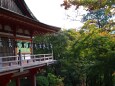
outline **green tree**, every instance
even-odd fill
[[[43,76],[39,76],[35,79],[37,80],[37,85],[40,86],[49,86],[49,82],[47,78],[48,77]]]
[[[67,9],[71,7],[71,5],[72,5],[76,6],[76,10],[79,6],[83,6],[88,7],[89,10],[94,10],[106,7],[108,7],[108,8],[115,4],[115,0],[64,0],[64,3],[61,5],[66,7],[64,8]]]
[[[49,86],[64,86],[63,83],[63,79],[60,77],[58,77],[50,73],[49,72],[47,77],[49,81]]]
[[[64,78],[64,85],[67,86],[86,86],[84,85],[91,86],[113,86],[114,81],[115,82],[113,78],[114,78],[114,73],[115,69],[114,65],[115,65],[114,61],[115,59],[115,38],[113,34],[112,36],[109,32],[101,30],[94,25],[96,24],[92,25],[92,24],[88,26],[88,24],[86,24],[88,32],[87,30],[77,32],[74,30],[66,30],[56,34],[52,35],[47,41],[49,41],[53,46],[54,55],[55,57],[58,61],[56,65],[52,67],[53,71],[52,74],[53,72],[56,76],[60,76]],[[53,82],[52,84],[54,84],[54,82],[58,82],[54,79],[55,77],[51,75],[50,76],[49,80]],[[48,71],[49,74],[52,71]]]
[[[95,21],[95,22],[97,26],[97,27],[102,28],[108,23],[109,23],[109,20],[112,16],[110,12],[108,13],[107,14],[105,9],[100,9],[96,11],[92,11],[88,13],[88,14],[83,17],[83,21],[91,20]]]
[[[114,71],[114,63],[112,62],[115,58],[114,59],[115,52],[114,47],[113,49],[115,43],[114,39],[115,38],[108,33],[106,32],[100,32],[100,30],[94,31],[93,30],[91,31],[86,33],[86,32],[82,35],[85,36],[81,38],[81,40],[76,41],[76,43],[74,45],[74,56],[80,59],[84,60],[84,63],[82,63],[86,65],[82,66],[86,69],[85,72],[86,77],[86,81],[89,86],[103,86],[101,85],[108,86],[113,86],[112,75]]]
[[[64,77],[64,84],[65,82],[67,86],[68,85],[68,81],[70,82],[69,84],[73,84],[75,86],[76,83],[77,85],[78,76],[77,76],[79,71],[76,71],[76,67],[75,64],[71,64],[72,62],[71,58],[74,58],[70,56],[72,55],[70,54],[74,53],[71,51],[72,47],[72,46],[77,38],[79,38],[80,35],[79,32],[74,31],[76,30],[64,30],[66,31],[62,31],[56,34],[49,35],[51,36],[49,37],[48,35],[48,39],[46,38],[45,42],[46,41],[50,42],[53,46],[53,50],[55,59],[59,60],[58,61],[56,65],[55,64],[55,68],[54,66],[50,69],[53,69],[54,73],[57,75]],[[38,36],[37,38],[36,36],[35,41],[39,42],[37,41],[40,41]],[[49,73],[50,72],[53,70],[47,69]],[[40,37],[43,38],[42,40],[44,40],[44,39],[44,37]],[[73,68],[71,67],[74,66]],[[72,77],[73,75],[73,79]]]
[[[58,77],[55,75],[51,73],[48,73],[47,76],[43,75],[37,76],[37,86],[64,86],[63,82],[63,78],[62,77]]]

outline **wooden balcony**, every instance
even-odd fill
[[[16,56],[12,56],[0,57],[0,75],[3,73],[14,71],[18,71],[19,72],[29,69],[38,67],[43,66],[44,66],[55,63],[57,61],[53,59],[53,55],[51,54],[38,54],[36,55],[30,55]]]

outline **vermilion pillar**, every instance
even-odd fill
[[[30,78],[31,82],[31,86],[36,86],[36,75],[31,75]]]
[[[0,76],[0,86],[7,86],[9,83],[11,79],[12,74],[5,74],[7,75]]]
[[[16,86],[20,86],[20,78],[16,78]]]
[[[31,86],[36,86],[36,76],[38,69],[36,68],[31,69],[29,70],[30,74],[29,73],[29,78],[31,81]]]

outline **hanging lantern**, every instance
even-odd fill
[[[50,45],[51,50],[53,48],[51,42]]]
[[[46,44],[46,47],[49,51],[49,44]]]
[[[12,44],[11,39],[8,39],[8,46],[11,47],[12,47]]]
[[[17,41],[17,46],[18,48],[22,48],[22,42],[21,41]]]
[[[39,46],[40,50],[42,47],[42,45],[40,43]]]
[[[24,42],[20,43],[22,44],[22,48],[24,48]]]
[[[33,43],[33,48],[37,49],[37,44],[35,43]]]
[[[30,43],[30,48],[33,48],[34,45],[32,44],[34,43]]]
[[[37,49],[37,44],[35,43],[33,43],[33,48],[36,49]]]
[[[28,42],[25,42],[24,44],[24,48],[28,48]]]
[[[29,42],[28,44],[28,48],[31,48],[31,44]]]
[[[45,43],[43,43],[43,49],[47,48],[46,47]]]

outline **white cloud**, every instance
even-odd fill
[[[63,0],[25,0],[31,11],[32,11],[39,21],[46,22],[44,23],[53,24],[51,23],[55,24],[55,21],[58,26],[60,24],[58,24],[61,20],[62,22],[63,16],[64,18],[63,12],[64,14],[64,9],[60,7],[61,1]]]
[[[81,23],[77,21],[76,23],[76,21],[72,22],[71,20],[71,22],[65,19],[66,18],[65,16],[67,12],[68,11],[64,11],[66,10],[59,5],[63,3],[63,0],[25,0],[25,1],[34,15],[35,15],[35,18],[36,16],[38,20],[44,23],[51,25],[60,27],[65,28],[71,28],[78,27],[82,25]]]

